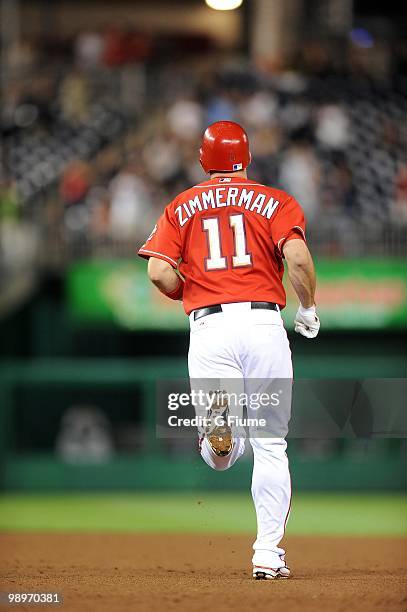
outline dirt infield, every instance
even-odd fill
[[[407,609],[407,540],[379,538],[331,538],[291,537],[286,540],[288,559],[293,571],[293,578],[285,581],[254,581],[250,579],[250,538],[245,536],[74,534],[7,534],[0,535],[0,551],[1,591],[60,591],[64,597],[63,610],[76,611],[178,611],[208,611],[282,610],[286,612],[320,610],[325,612],[354,611],[399,611]],[[34,609],[26,604],[12,609]]]

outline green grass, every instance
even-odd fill
[[[203,533],[252,533],[255,529],[255,516],[249,494],[236,493],[224,494],[204,492],[200,494],[94,494],[90,495],[76,494],[48,494],[44,495],[12,494],[0,496],[0,530],[56,531],[176,532]],[[294,495],[291,514],[287,534],[310,535],[315,534],[336,535],[389,535],[396,536],[407,535],[407,497],[399,494],[308,494]]]

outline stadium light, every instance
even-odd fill
[[[232,10],[238,8],[242,5],[243,0],[205,0],[206,4],[211,8],[217,10]]]

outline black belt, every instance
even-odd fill
[[[215,305],[201,308],[194,311],[194,319],[195,321],[205,316],[217,313],[222,312],[222,306],[219,304]],[[279,307],[276,303],[268,302],[251,302],[251,309],[258,309],[273,310],[279,312]]]

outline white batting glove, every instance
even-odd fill
[[[294,323],[295,323],[295,332],[299,333],[308,338],[315,338],[319,332],[320,326],[320,321],[317,315],[315,305],[309,308],[305,308],[301,305],[300,305],[297,312]]]

